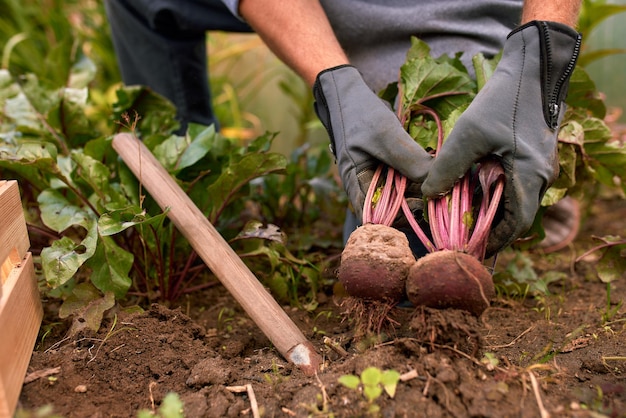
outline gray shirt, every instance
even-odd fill
[[[382,89],[389,83],[397,80],[400,67],[405,60],[411,36],[416,36],[429,44],[433,56],[463,52],[461,59],[471,72],[471,57],[480,51],[489,56],[499,52],[509,32],[520,23],[523,0],[320,0],[340,43],[346,52],[352,64],[359,69],[368,85],[375,91]],[[223,0],[232,12],[237,16],[238,0]]]

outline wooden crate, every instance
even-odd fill
[[[41,323],[43,312],[31,254],[28,250],[30,246],[17,182],[0,180],[0,337],[0,418],[13,416],[21,389]]]

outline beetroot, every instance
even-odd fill
[[[462,252],[450,250],[441,250],[429,254],[421,258],[411,267],[406,283],[407,297],[414,305],[440,309],[452,308],[465,310],[479,317],[485,309],[489,307],[490,301],[495,295],[494,286],[490,274],[477,258]]]
[[[505,182],[504,170],[498,161],[484,158],[465,174],[446,195],[428,200],[426,212],[430,230],[428,236],[421,228],[408,204],[405,194],[407,190],[407,179],[392,167],[380,164],[375,171],[366,195],[363,207],[363,222],[365,226],[356,230],[349,239],[342,257],[339,278],[350,295],[364,298],[400,300],[406,295],[412,303],[433,308],[451,308],[462,309],[478,316],[488,307],[495,293],[491,275],[483,265],[490,229],[502,197]],[[415,263],[404,234],[392,228],[400,210],[417,236],[429,253]],[[444,141],[443,123],[437,112],[422,103],[403,112],[402,105],[398,111],[402,125],[407,126],[406,119],[410,114],[419,114],[431,117],[437,125],[437,144],[435,158]],[[408,264],[414,264],[409,269],[408,278],[406,272]]]
[[[401,232],[386,225],[369,223],[357,228],[350,236],[342,253],[338,276],[346,291],[349,295],[366,299],[378,300],[399,301],[403,299],[405,294],[405,282],[411,266],[415,263],[415,259],[410,249],[407,237]]]

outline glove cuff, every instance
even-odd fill
[[[344,69],[345,72],[353,72],[359,77],[361,76],[355,66],[348,64],[344,64],[342,65],[326,69],[322,71],[317,75],[316,80],[313,86],[314,106],[315,111],[319,119],[326,129],[330,139],[330,150],[337,159],[335,140],[333,129],[331,122],[331,118],[328,100],[326,96],[325,89],[329,89],[331,85],[336,85],[333,74],[338,71]],[[333,95],[332,91],[330,94]]]
[[[582,35],[569,26],[557,22],[545,21],[532,21],[514,30],[508,35],[507,39],[517,35],[524,37],[534,32],[539,39],[540,69],[542,96],[544,118],[548,126],[552,129],[556,129],[559,125],[559,116],[567,94],[570,77],[575,67],[581,45]]]

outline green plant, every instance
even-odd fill
[[[626,5],[610,3],[605,0],[583,0],[578,22],[578,29],[582,34],[585,40],[593,30],[605,20],[610,17],[620,13],[626,12]],[[578,62],[580,66],[585,66],[594,61],[610,55],[626,53],[626,49],[602,49],[590,51],[583,47]]]
[[[262,220],[270,220],[292,237],[294,247],[301,251],[308,251],[314,248],[326,248],[343,246],[341,232],[331,226],[341,223],[345,216],[345,205],[347,200],[338,183],[333,176],[333,160],[326,147],[313,147],[307,144],[294,149],[291,154],[284,173],[267,175],[254,181],[253,185]]]
[[[184,418],[183,410],[184,404],[176,393],[171,392],[166,394],[157,410],[153,405],[152,411],[144,409],[139,411],[137,414],[137,418],[151,418],[155,417],[160,418]]]
[[[276,387],[283,382],[289,379],[289,377],[285,376],[280,373],[280,367],[273,358],[271,368],[271,372],[262,374],[264,379],[268,384],[274,387],[274,390],[276,390]]]
[[[396,370],[382,370],[376,367],[368,367],[361,372],[360,376],[350,374],[339,377],[338,382],[349,389],[362,392],[367,402],[368,408],[368,413],[372,415],[376,415],[380,413],[380,408],[376,403],[377,399],[382,395],[383,391],[391,398],[395,396],[397,385],[399,381],[400,375]]]
[[[594,262],[593,269],[594,267],[597,276],[606,286],[606,302],[602,318],[603,324],[612,320],[612,319],[622,307],[623,301],[621,300],[613,305],[611,298],[611,294],[612,282],[623,277],[626,270],[626,240],[618,236],[607,236],[603,237],[593,237],[602,243],[594,246],[576,258],[576,262],[579,262],[592,253],[597,252],[601,253],[598,260]]]
[[[33,74],[18,79],[6,70],[0,70],[0,88],[3,111],[0,127],[4,140],[0,148],[0,166],[5,174],[19,178],[26,204],[31,234],[38,243],[51,239],[51,245],[40,248],[43,271],[52,296],[83,301],[82,306],[72,303],[73,313],[86,312],[88,307],[103,306],[102,295],[110,291],[116,300],[124,299],[128,293],[149,300],[174,300],[183,293],[197,290],[203,284],[191,285],[205,270],[193,252],[149,196],[143,194],[140,184],[111,150],[110,137],[92,131],[88,111],[88,73],[81,78],[81,84],[72,84],[52,89],[41,84]],[[270,173],[285,170],[288,162],[284,156],[268,151],[275,135],[265,134],[246,144],[239,144],[218,134],[210,127],[191,125],[185,136],[171,135],[176,126],[171,103],[142,88],[119,88],[116,102],[112,104],[115,119],[120,121],[119,129],[126,127],[139,135],[161,163],[179,182],[226,238],[247,241],[251,234],[246,230],[237,237],[237,227],[242,228],[241,214],[250,196],[252,180]],[[305,284],[312,287],[308,303],[313,302],[317,291],[319,272],[309,261],[291,256],[284,239],[280,245],[268,245],[266,253],[274,260],[275,274],[296,285],[277,296],[297,301],[299,292]]]
[[[228,307],[225,307],[219,310],[217,321],[217,331],[220,333],[231,333],[233,329],[231,324],[234,320],[235,313],[233,309]]]
[[[548,286],[553,283],[563,279],[566,275],[560,272],[550,271],[546,272],[542,275],[537,274],[532,259],[525,253],[518,251],[513,251],[509,253],[513,256],[502,270],[497,271],[493,276],[495,287],[498,294],[508,297],[523,299],[529,296],[535,297],[548,295],[550,294]]]

